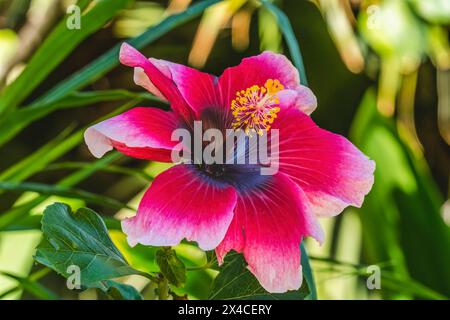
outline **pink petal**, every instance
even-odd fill
[[[86,143],[90,151],[95,157],[100,158],[107,152],[114,148],[127,155],[138,158],[160,161],[171,162],[171,150],[178,143],[175,141],[171,141],[171,135],[173,130],[177,128],[178,124],[177,118],[173,112],[169,111],[164,111],[156,108],[138,107],[119,115],[99,123],[87,129],[84,135]]]
[[[199,119],[202,110],[207,107],[221,107],[221,102],[217,86],[217,78],[214,76],[180,64],[172,63],[167,61],[151,58],[149,59],[164,75],[173,80],[185,100],[194,111]],[[134,77],[136,84],[141,85],[149,91],[157,95],[161,94],[145,74],[141,68],[135,68],[135,75]]]
[[[127,234],[129,244],[133,246],[138,243],[157,246],[170,246],[178,244],[184,238],[195,241],[204,250],[210,250],[216,247],[223,239],[233,217],[233,212],[236,202],[236,193],[233,187],[217,183],[201,175],[194,166],[178,165],[169,169],[158,176],[146,192],[139,206],[137,215],[122,222],[123,231]]]
[[[135,76],[135,80],[139,81],[141,85],[148,88],[153,93],[159,96],[162,96],[170,101],[172,109],[181,115],[186,119],[192,119],[192,109],[187,104],[174,82],[171,78],[166,68],[161,68],[161,71],[153,62],[149,60],[134,48],[127,44],[123,43],[120,50],[120,62],[123,64],[128,66],[142,69],[146,76],[150,79],[151,83],[146,83],[139,75]]]
[[[134,67],[134,74],[133,79],[136,85],[141,86],[151,93],[165,101],[167,101],[166,97],[165,97],[151,81],[142,68],[138,67]],[[166,65],[165,60],[159,60],[150,58],[150,62],[154,65],[160,70],[163,75],[170,79],[171,79],[171,74],[169,69]]]
[[[373,173],[375,168],[375,163],[369,159],[344,137],[319,128],[309,117],[295,108],[289,108],[281,110],[272,127],[274,129],[279,129],[280,144],[279,149],[279,170],[286,174],[304,190],[314,213],[320,216],[331,216],[339,214],[346,207],[350,205],[358,207],[362,205],[365,196],[370,190],[374,181]]]
[[[254,85],[263,86],[268,79],[278,79],[283,85],[287,92],[282,91],[278,94],[297,102],[297,107],[309,115],[315,109],[317,102],[313,93],[307,88],[301,85],[298,71],[284,55],[266,51],[259,55],[243,59],[241,63],[237,66],[226,69],[219,79],[219,85],[222,97],[222,105],[230,107],[232,101],[236,96],[236,91],[244,90]]]
[[[309,115],[316,109],[317,105],[317,100],[315,96],[311,90],[305,86],[301,85],[296,89],[291,89],[283,90],[278,93],[278,96],[280,100],[280,105],[283,106],[292,105],[296,107],[306,114]]]
[[[302,190],[284,174],[278,173],[277,175],[270,177],[260,189],[253,189],[239,195],[234,218],[223,241],[216,250],[219,262],[222,263],[224,255],[232,249],[243,253],[249,269],[256,277],[264,288],[270,292],[277,293],[299,289],[302,282],[302,277],[300,259],[300,244],[303,238],[310,235],[321,241],[323,237],[322,231],[313,214],[310,213],[305,196]]]

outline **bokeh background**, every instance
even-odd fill
[[[227,67],[238,64],[242,58],[268,49],[292,57],[286,37],[290,27],[257,1],[235,0],[221,1],[184,22],[169,19],[201,1],[180,0],[160,1],[125,1],[119,0],[77,1],[82,10],[81,30],[68,30],[66,9],[74,1],[46,0],[0,0],[0,295],[1,299],[104,298],[98,292],[91,290],[76,294],[66,288],[64,279],[33,262],[34,249],[40,240],[40,215],[46,206],[56,201],[68,202],[73,208],[89,206],[109,219],[109,225],[132,212],[108,201],[112,199],[135,207],[147,185],[166,165],[135,160],[113,153],[101,160],[93,159],[82,140],[83,128],[107,116],[137,105],[168,107],[133,84],[131,69],[118,65],[117,52],[109,50],[126,39],[147,34],[141,50],[145,55],[190,65],[218,75]],[[300,47],[309,86],[317,96],[319,105],[312,117],[320,127],[346,136],[377,163],[374,186],[361,209],[349,208],[339,216],[321,221],[327,236],[322,248],[310,240],[307,245],[320,299],[448,299],[450,295],[450,205],[449,197],[450,145],[450,48],[449,44],[450,4],[449,0],[272,0],[288,18]],[[132,264],[144,270],[155,270],[154,249],[141,246],[129,248],[122,233],[111,228],[112,238]],[[216,272],[212,270],[190,271],[187,285],[181,291],[191,298],[205,298]],[[175,249],[188,266],[201,264],[205,255],[192,244],[184,243]],[[381,268],[381,289],[369,290],[366,284],[372,264]],[[144,280],[131,277],[123,280],[139,288],[145,288]],[[97,197],[88,198],[84,190]]]

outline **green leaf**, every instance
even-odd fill
[[[47,112],[62,108],[62,109],[73,108],[83,106],[87,106],[101,102],[107,102],[134,99],[146,100],[161,103],[168,103],[147,92],[136,92],[120,89],[112,89],[110,90],[75,92],[70,94],[54,103],[40,104],[34,104],[29,107],[25,107],[27,114],[33,110],[35,113],[44,111]],[[20,111],[25,111],[21,109]]]
[[[177,287],[183,286],[186,282],[186,268],[184,264],[177,256],[175,250],[168,248],[162,248],[156,251],[156,261],[159,267],[161,272],[170,283]]]
[[[70,132],[70,127],[65,130],[54,139],[19,162],[6,170],[0,174],[0,180],[6,180],[18,182],[27,178],[44,168],[50,163],[78,145],[83,139],[83,135],[88,126],[86,126],[67,137],[67,133]],[[99,121],[116,115],[130,108],[141,101],[141,99],[132,99],[98,120]]]
[[[124,90],[105,90],[101,91],[79,92],[69,94],[68,96],[54,102],[46,103],[37,103],[27,107],[20,108],[9,113],[4,117],[0,119],[0,127],[2,127],[2,131],[0,131],[0,145],[2,145],[8,141],[33,122],[43,117],[56,110],[88,106],[101,102],[107,102],[132,99],[141,101],[146,100],[161,103],[161,100],[146,92],[141,92],[137,93]]]
[[[397,292],[403,292],[411,294],[416,297],[421,299],[444,300],[449,300],[449,297],[441,294],[437,292],[410,278],[400,278],[396,275],[386,271],[383,271],[381,277],[382,286],[389,289],[393,290]]]
[[[55,184],[59,186],[68,187],[73,186],[87,178],[100,169],[121,157],[121,154],[117,152],[113,152],[92,163],[92,165],[84,168],[64,178]],[[47,199],[50,195],[39,195],[34,198],[19,206],[16,206],[5,212],[0,215],[0,230],[2,231],[10,225],[17,222],[20,226],[20,221],[23,221],[23,218],[29,214],[32,209]],[[29,225],[29,221],[24,223]],[[40,222],[39,227],[40,229]]]
[[[313,300],[317,300],[317,290],[316,288],[314,279],[313,274],[309,260],[309,257],[305,247],[304,242],[302,242],[300,247],[301,249],[301,259],[302,271],[304,279],[306,282],[310,291],[310,293],[306,298],[306,299]]]
[[[266,0],[261,0],[263,6],[267,9],[274,15],[278,22],[280,28],[286,41],[290,54],[292,60],[294,64],[299,71],[300,75],[300,83],[306,86],[308,85],[305,69],[301,52],[299,44],[297,40],[291,24],[286,14],[275,5],[270,2]]]
[[[367,155],[376,162],[375,182],[362,207],[359,211],[364,239],[376,239],[376,241],[363,241],[365,264],[377,264],[381,261],[389,261],[391,265],[390,270],[396,278],[405,279],[412,278],[418,283],[443,295],[450,296],[450,280],[448,276],[450,268],[450,227],[443,221],[440,210],[444,200],[431,176],[424,159],[416,156],[398,134],[395,124],[391,118],[385,118],[378,113],[374,89],[369,89],[365,94],[352,125],[351,136],[356,145]],[[399,285],[397,291],[382,290],[383,298],[394,298],[406,292],[406,286]]]
[[[73,131],[73,126],[70,126],[64,130],[56,137],[46,144],[42,146],[37,150],[15,164],[11,166],[0,174],[0,180],[5,180],[19,182],[29,177],[35,173],[45,168],[48,163],[57,158],[63,153],[69,150],[80,141],[76,135],[68,135]]]
[[[63,186],[55,185],[49,185],[40,183],[28,182],[24,182],[20,183],[18,182],[0,181],[0,190],[13,191],[20,192],[29,191],[36,192],[40,194],[51,195],[55,195],[70,198],[80,199],[90,203],[94,203],[115,209],[129,208],[127,205],[116,200],[105,196],[96,194],[82,190]]]
[[[120,49],[120,43],[73,75],[60,83],[35,102],[38,103],[47,103],[56,101],[81,88],[95,81],[100,78],[106,73],[115,67],[119,62],[118,56]],[[156,25],[150,28],[139,36],[128,41],[129,44],[139,49],[144,47],[176,27],[194,18],[202,13],[205,9],[221,0],[205,0],[188,7],[185,11],[168,17]]]
[[[80,281],[82,286],[91,287],[100,287],[99,281],[102,281],[133,274],[143,275],[143,273],[131,267],[110,239],[105,225],[101,218],[92,210],[85,208],[81,208],[73,214],[69,206],[61,203],[56,203],[46,208],[42,219],[42,230],[44,239],[37,248],[35,260],[40,263],[54,270],[65,277],[72,275],[68,270],[69,266],[78,266],[80,271]]]
[[[118,56],[121,45],[117,45],[85,67],[68,78],[62,81],[28,107],[23,108],[0,120],[0,126],[7,129],[0,131],[0,145],[4,144],[12,138],[29,123],[45,115],[58,108],[58,103],[67,96],[97,80],[118,65],[119,61]],[[220,1],[218,0],[206,0],[193,5],[182,12],[168,17],[158,24],[150,28],[139,36],[130,40],[129,43],[138,49],[147,45],[174,28],[194,18],[199,15],[208,7]],[[4,92],[3,96],[0,100],[0,115],[3,108],[11,108],[11,101],[15,99],[19,100],[23,100],[26,96],[27,91],[19,91],[26,82],[18,79]],[[33,109],[33,111],[28,111],[28,109]]]
[[[145,172],[144,170],[140,169],[131,168],[115,165],[110,165],[99,170],[102,171],[127,175],[132,176],[143,179],[147,181],[152,181],[153,177]],[[92,165],[92,162],[61,162],[53,164],[47,166],[44,170],[51,170],[72,169],[78,169],[87,167]]]
[[[410,294],[418,298],[423,299],[448,300],[448,297],[444,296],[409,277],[402,276],[397,273],[393,273],[387,270],[387,267],[391,264],[387,263],[385,264],[379,263],[378,265],[381,269],[381,276],[382,290],[387,289],[392,291]],[[333,259],[334,258],[314,257],[310,257],[311,260],[317,261],[322,263],[331,264],[330,268],[322,268],[321,271],[327,271],[334,272],[338,271],[341,277],[354,276],[358,276],[364,278],[368,276],[367,268],[370,267],[367,265],[350,263]]]
[[[0,299],[5,296],[17,290],[23,289],[39,299],[46,300],[58,300],[60,299],[56,293],[45,287],[41,284],[31,279],[25,277],[21,277],[8,272],[4,272],[0,271],[0,275],[6,276],[15,280],[18,282],[18,287],[13,288],[1,294]]]
[[[285,293],[277,294],[270,293],[265,290],[247,268],[247,265],[242,255],[233,252],[229,252],[225,258],[223,266],[220,268],[220,272],[214,281],[210,294],[209,299],[220,300],[233,300],[237,299],[258,300],[304,300],[311,294],[306,281],[303,281],[302,287],[296,291],[289,291]]]
[[[215,273],[205,265],[207,261],[203,253],[196,245],[192,244],[183,243],[173,248],[176,253],[178,258],[183,262],[186,267],[186,283],[181,287],[170,286],[171,291],[179,296],[189,295],[189,299],[207,299]],[[108,226],[112,240],[122,253],[130,264],[135,268],[141,271],[153,274],[161,271],[156,261],[156,252],[160,248],[151,246],[146,246],[139,244],[131,248],[126,240],[126,236],[120,231],[120,227],[111,232],[111,227]]]
[[[142,295],[132,286],[110,280],[101,281],[101,286],[98,287],[106,294],[110,297],[115,300],[143,300]]]
[[[265,51],[282,52],[282,34],[277,23],[276,17],[269,11],[263,7],[258,12],[258,22],[260,45],[260,51]]]
[[[23,218],[18,219],[12,224],[0,229],[1,232],[10,231],[40,230],[41,224],[42,215],[31,215]],[[108,230],[121,230],[120,221],[114,218],[108,217],[101,217],[107,227]]]
[[[130,264],[135,268],[141,271],[153,274],[160,271],[158,266],[155,260],[155,255],[158,247],[149,246],[145,246],[141,244],[138,244],[132,247],[128,244],[127,237],[121,230],[121,227],[117,228],[113,230],[109,225],[108,227],[109,233],[114,243],[118,248]]]
[[[103,26],[121,9],[122,9],[128,4],[129,0],[98,0],[95,5],[84,12],[81,17],[81,21],[82,25],[80,29],[70,30],[66,24],[66,16],[58,25],[46,39],[28,63],[26,68],[14,82],[5,89],[0,100],[0,115],[3,113],[16,107],[45,79],[52,70],[61,63],[64,59],[80,42]]]
[[[24,180],[48,165],[52,161],[60,157],[80,143],[83,139],[83,135],[88,125],[66,138],[64,138],[68,129],[64,130],[59,136],[48,143],[13,166],[9,168],[0,174],[0,180],[7,180],[17,182]],[[110,162],[118,158],[120,154],[116,153],[113,159],[108,156],[106,160],[101,159],[84,168],[64,179],[58,185],[65,187],[69,187],[74,185],[93,173],[94,172],[103,168],[105,163]],[[130,108],[142,100],[137,98],[129,101],[98,120],[99,121],[112,117]],[[0,229],[5,226],[4,220],[13,221],[7,217],[10,215],[3,214],[0,218]],[[16,215],[20,212],[24,214],[28,212],[20,209],[13,208],[14,213],[11,215]],[[29,212],[34,206],[30,201],[30,205],[26,207]],[[36,205],[40,203],[38,200]]]

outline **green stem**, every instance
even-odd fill
[[[212,267],[214,263],[209,262],[201,266],[190,267],[186,267],[186,271],[199,271],[208,269]]]
[[[169,295],[169,288],[167,278],[166,280],[163,276],[159,281],[158,286],[158,290],[159,300],[167,300]]]

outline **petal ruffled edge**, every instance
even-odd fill
[[[237,197],[234,188],[228,185],[219,184],[203,176],[191,165],[177,165],[158,175],[144,195],[135,217],[122,221],[122,230],[127,234],[129,243],[132,247],[138,243],[146,245],[161,246],[170,246],[178,244],[184,238],[197,242],[200,248],[204,250],[212,250],[221,242],[232,220]]]
[[[151,93],[153,93],[168,100],[171,104],[172,109],[179,114],[185,119],[190,120],[192,119],[192,108],[187,104],[172,78],[170,76],[167,68],[163,68],[161,62],[155,65],[153,60],[148,59],[137,50],[128,44],[124,42],[120,48],[119,59],[121,63],[127,66],[142,69],[145,74],[151,82],[150,90],[153,86],[156,90]],[[148,85],[148,82],[143,84]]]
[[[311,118],[295,108],[287,108],[281,110],[278,117],[273,125],[273,129],[279,129],[279,137],[280,141],[278,158],[280,171],[286,174],[303,189],[315,214],[319,216],[334,216],[340,213],[349,205],[360,207],[364,200],[365,195],[370,191],[374,181],[375,162],[371,160],[349,141],[344,137],[320,128],[313,122]],[[275,160],[278,155],[274,155]]]
[[[95,157],[100,158],[107,152],[114,148],[127,155],[138,158],[159,161],[171,162],[171,150],[177,143],[171,140],[171,133],[177,128],[178,120],[174,113],[170,111],[164,111],[156,108],[136,107],[114,117],[101,122],[87,129],[84,134],[85,141],[90,151]]]
[[[224,256],[232,249],[243,253],[249,269],[256,277],[262,286],[269,292],[278,293],[299,289],[302,281],[300,258],[300,243],[304,237],[313,236],[321,243],[323,239],[323,232],[316,218],[310,211],[306,197],[301,188],[281,172],[274,176],[261,188],[244,194],[239,194],[234,217],[232,222],[223,241],[216,250],[219,264],[223,263]]]
[[[173,80],[184,99],[195,112],[197,119],[200,117],[202,110],[209,107],[222,107],[217,85],[217,77],[183,65],[162,60],[151,58],[149,59],[164,75]],[[143,87],[152,93],[160,97],[163,97],[159,90],[155,86],[147,76],[142,68],[135,68],[134,75],[134,79],[135,83]]]
[[[219,78],[219,86],[223,105],[230,106],[232,101],[235,97],[237,91],[244,90],[254,85],[263,86],[268,79],[278,79],[285,89],[281,91],[278,94],[282,104],[294,105],[309,116],[317,107],[317,99],[309,88],[300,84],[300,79],[298,71],[295,67],[284,55],[266,51],[261,54],[243,59],[239,65],[233,67],[227,68]]]
[[[278,96],[280,100],[280,107],[296,107],[305,114],[310,115],[317,107],[317,99],[311,90],[305,86],[301,85],[296,89],[291,89],[283,90],[278,93]]]

